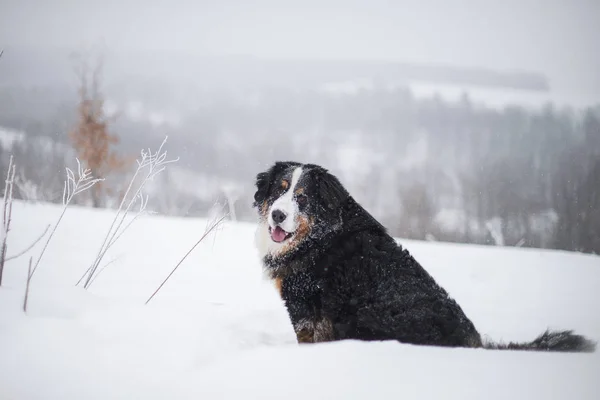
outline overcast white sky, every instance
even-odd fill
[[[522,69],[544,72],[554,80],[563,79],[600,90],[600,0],[437,0],[403,1],[308,0],[292,2],[281,0],[238,1],[178,0],[103,0],[0,0],[0,43],[18,45],[31,44],[78,45],[103,40],[112,49],[138,47],[161,49],[167,48],[206,53],[233,53],[293,57],[362,58],[491,67],[497,69]]]

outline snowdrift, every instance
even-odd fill
[[[104,258],[110,262],[88,291],[73,285],[91,264],[111,221],[110,211],[73,207],[69,209],[31,283],[28,315],[21,311],[29,257],[8,261],[0,294],[0,399],[220,399],[245,398],[268,399],[344,398],[465,399],[597,399],[600,392],[600,354],[568,354],[432,348],[389,342],[365,343],[354,341],[298,346],[285,310],[273,286],[263,278],[253,245],[254,224],[227,223],[205,241],[188,258],[148,306],[143,303],[204,231],[205,220],[148,217],[136,221]],[[564,252],[484,247],[400,240],[464,308],[482,334],[505,342],[530,340],[547,328],[571,329],[600,341],[600,257]],[[54,205],[15,203],[8,255],[30,244],[61,211]]]

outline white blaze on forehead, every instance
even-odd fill
[[[292,174],[292,178],[287,191],[273,203],[269,212],[268,219],[269,225],[274,228],[276,225],[272,218],[272,212],[275,210],[280,210],[286,214],[286,218],[279,226],[287,232],[291,233],[295,232],[297,226],[296,221],[298,210],[297,204],[294,200],[294,193],[303,171],[302,167],[296,167]]]

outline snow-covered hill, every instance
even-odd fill
[[[27,265],[27,257],[7,262],[0,298],[0,399],[210,399],[214,398],[291,399],[351,398],[536,399],[597,399],[600,392],[600,354],[554,354],[419,347],[392,342],[364,343],[352,341],[298,347],[285,311],[273,287],[263,279],[253,246],[254,224],[228,223],[197,248],[147,307],[143,303],[205,230],[206,220],[150,217],[137,221],[104,259],[113,262],[101,273],[88,292],[73,285],[89,266],[111,221],[111,211],[70,207],[32,281],[28,315],[21,313]],[[460,303],[482,333],[498,340],[529,340],[547,328],[571,328],[600,341],[600,257],[560,252],[427,243],[400,240]],[[8,255],[25,248],[61,211],[53,205],[15,203]]]

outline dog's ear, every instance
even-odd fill
[[[286,162],[278,161],[266,171],[257,174],[255,184],[257,189],[254,195],[254,201],[253,206],[256,207],[263,203],[269,195],[271,187],[276,175],[293,165],[298,163],[290,162]]]
[[[329,210],[335,210],[342,206],[347,199],[349,194],[338,179],[338,178],[324,170],[317,175],[317,180],[318,192],[322,202]]]
[[[264,202],[267,198],[270,186],[271,176],[271,172],[272,168],[264,172],[257,174],[256,178],[256,182],[255,184],[257,189],[254,195],[254,201],[253,206],[255,207]]]
[[[312,171],[315,185],[315,194],[318,198],[317,206],[315,210],[317,222],[311,231],[310,236],[317,240],[327,234],[338,230],[342,225],[342,215],[344,211],[343,207],[350,196],[339,180],[334,176],[321,167],[317,167]]]

